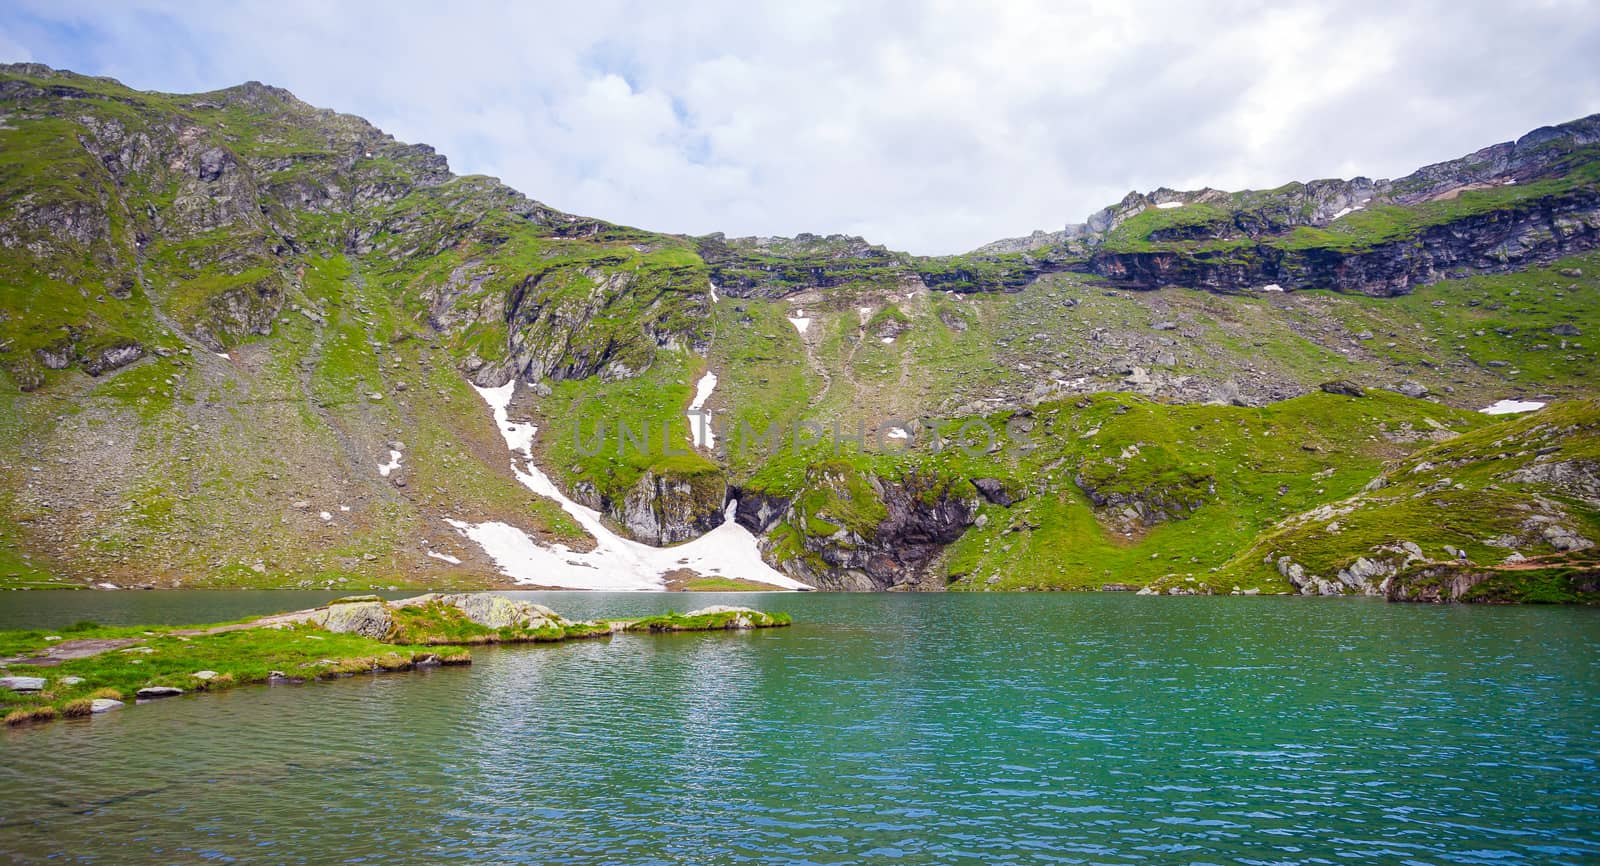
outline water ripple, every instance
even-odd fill
[[[762,598],[797,615],[796,628],[752,634],[619,637],[606,642],[477,650],[473,667],[232,692],[149,704],[119,714],[0,734],[0,857],[16,863],[850,863],[873,862],[1310,864],[1314,863],[1553,864],[1600,861],[1600,780],[1593,745],[1600,733],[1600,619],[1593,610],[1442,610],[1377,605],[1082,596],[882,597],[811,595]],[[526,594],[574,615],[659,612],[682,597]]]

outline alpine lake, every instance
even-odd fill
[[[792,614],[794,626],[750,632],[632,635],[559,644],[473,648],[473,665],[171,698],[93,717],[0,731],[0,860],[15,863],[555,863],[1572,864],[1600,863],[1600,609],[1405,605],[1345,599],[1132,596],[1128,594],[725,594],[511,592],[575,618],[642,615],[729,602]],[[210,623],[316,605],[333,592],[8,592],[0,602],[0,628],[58,628],[84,619],[111,624]]]

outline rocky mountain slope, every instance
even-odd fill
[[[1304,594],[1382,594],[1397,600],[1458,600],[1472,596],[1568,601],[1600,591],[1594,539],[1600,531],[1600,403],[1579,400],[1500,423],[1427,447],[1389,465],[1355,495],[1294,515],[1267,532],[1223,570],[1242,578],[1280,575]],[[1365,553],[1352,561],[1351,552]]]
[[[472,389],[519,381],[503,421],[536,425],[529,449],[557,489],[624,537],[659,546],[701,537],[732,515],[783,573],[824,589],[1092,587],[1115,584],[1302,591],[1288,573],[1241,567],[1239,550],[1286,519],[1352,496],[1384,467],[1444,438],[1498,426],[1474,410],[1499,400],[1591,398],[1597,361],[1586,337],[1600,329],[1596,117],[1553,127],[1396,181],[1321,181],[1264,192],[1134,194],[1081,225],[952,257],[916,258],[849,237],[695,238],[648,232],[563,213],[486,178],[452,175],[443,156],[259,83],[199,95],[152,94],[36,65],[0,67],[0,551],[0,585],[484,585],[507,581],[503,566],[459,528],[501,523],[536,543],[582,552],[598,543],[582,522],[507,460],[505,432]],[[1569,503],[1562,525],[1591,538],[1593,505]],[[937,447],[964,430],[998,432],[980,448]],[[684,421],[690,406],[710,412],[716,444]],[[649,452],[617,446],[623,426],[656,442]],[[1322,393],[1319,384],[1352,380],[1364,398]],[[742,448],[777,426],[779,448]],[[1337,555],[1303,572],[1330,581]]]

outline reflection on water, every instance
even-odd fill
[[[0,592],[0,629],[60,628],[83,620],[108,625],[174,625],[219,622],[313,607],[353,593],[347,591],[303,590],[50,591]],[[667,593],[552,591],[512,591],[499,594],[541,602],[575,619],[602,616],[642,616],[675,609],[680,611],[720,603],[787,608],[794,593]],[[370,593],[392,599],[418,595],[420,590]]]
[[[0,733],[0,848],[18,862],[589,863],[1091,862],[1096,863],[1582,863],[1600,859],[1600,783],[1594,746],[1600,726],[1600,611],[1440,608],[1294,599],[1153,599],[1097,595],[867,596],[765,595],[761,601],[796,614],[795,628],[747,634],[620,637],[600,642],[477,650],[473,667],[173,699],[89,720]],[[571,615],[642,612],[707,603],[703,596],[527,594]]]

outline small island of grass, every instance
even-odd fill
[[[544,643],[608,637],[615,634],[739,630],[788,626],[789,615],[725,606],[639,618],[572,621],[541,605],[490,594],[430,594],[394,601],[366,595],[340,599],[318,608],[208,626],[121,627],[82,623],[60,630],[0,631],[0,713],[6,725],[92,715],[122,708],[126,702],[225,689],[253,683],[283,684],[472,663],[467,646],[503,643]]]

